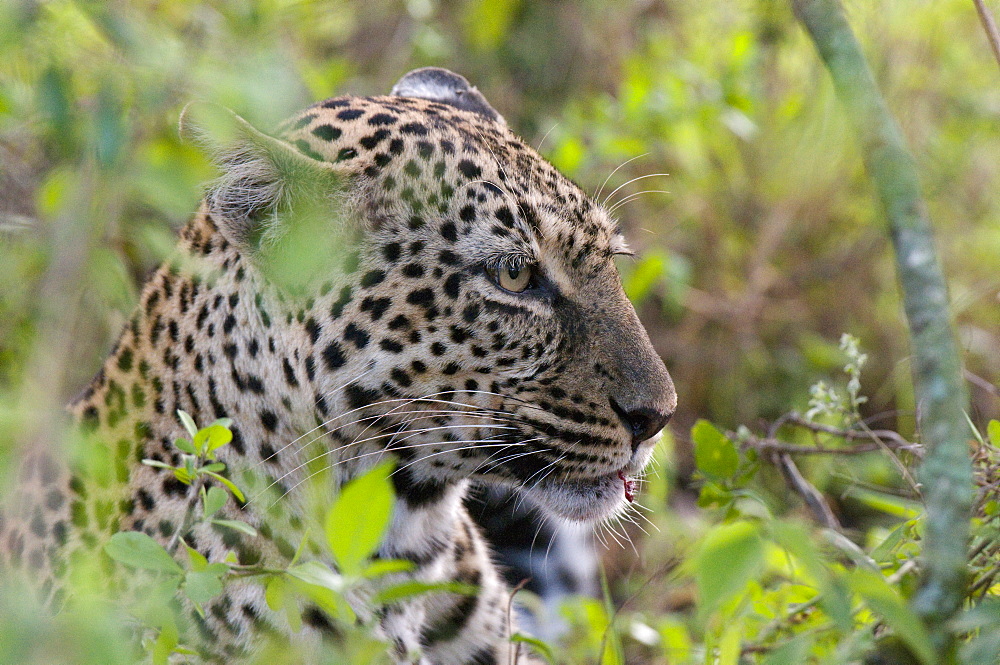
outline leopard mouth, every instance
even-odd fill
[[[576,522],[598,522],[613,516],[635,499],[636,485],[627,468],[623,468],[616,471],[592,477],[572,479],[546,479],[534,486],[524,490],[526,494],[545,510],[557,516]]]

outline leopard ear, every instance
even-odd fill
[[[390,94],[396,96],[421,98],[450,105],[462,110],[474,112],[498,123],[506,124],[505,120],[489,103],[483,95],[462,76],[442,68],[426,67],[411,71],[403,76],[393,87]]]
[[[232,243],[245,250],[273,244],[287,232],[289,213],[294,209],[334,206],[334,201],[344,188],[346,177],[331,164],[313,159],[301,153],[288,143],[259,131],[248,122],[228,109],[206,103],[191,103],[182,112],[180,123],[181,135],[205,147],[222,173],[209,187],[205,199],[209,211],[222,231]]]

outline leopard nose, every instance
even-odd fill
[[[636,450],[642,442],[648,440],[661,430],[670,420],[673,412],[665,413],[652,408],[642,407],[629,410],[623,409],[612,397],[610,401],[611,407],[619,417],[632,436],[632,450]]]

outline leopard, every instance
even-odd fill
[[[100,550],[116,532],[138,531],[165,545],[182,529],[183,542],[212,562],[233,554],[241,565],[287,566],[298,554],[311,512],[306,480],[321,466],[330,495],[387,458],[394,460],[392,516],[376,557],[412,562],[406,579],[470,585],[475,594],[431,593],[404,599],[375,617],[393,662],[432,665],[535,663],[534,656],[512,643],[511,589],[464,501],[471,487],[504,488],[528,499],[551,520],[593,524],[622,513],[677,402],[673,381],[624,291],[615,257],[632,254],[613,215],[515,134],[480,91],[457,73],[434,67],[410,71],[384,96],[340,96],[313,104],[268,134],[223,109],[190,135],[210,152],[220,172],[180,235],[177,250],[146,282],[134,311],[98,374],[68,408],[85,446],[103,452],[107,463],[85,466],[48,454],[25,460],[23,486],[0,519],[0,566],[29,574],[48,603],[64,600],[74,551]],[[301,632],[293,634],[285,615],[270,608],[259,580],[230,580],[202,615],[188,607],[198,638],[192,662],[244,662],[253,656],[264,634],[286,634],[289,641],[335,639],[335,624],[316,607],[305,607]],[[231,479],[262,478],[275,501],[230,501],[221,515],[251,525],[256,535],[184,518],[194,489],[164,467],[182,461],[173,441],[186,435],[180,410],[199,423],[230,418],[232,441],[216,452]],[[351,599],[359,615],[366,611],[364,597]]]

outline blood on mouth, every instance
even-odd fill
[[[634,501],[636,490],[636,486],[635,481],[626,476],[622,470],[617,473],[619,479],[623,482],[624,492],[626,498],[630,503]]]

